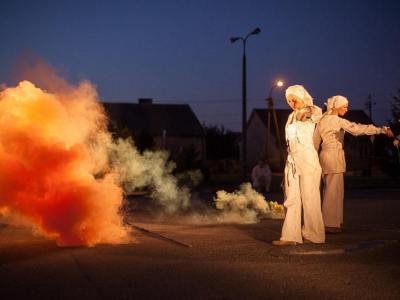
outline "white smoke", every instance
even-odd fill
[[[217,196],[214,200],[217,208],[220,212],[218,219],[218,223],[257,223],[263,218],[268,218],[279,219],[284,218],[284,207],[276,202],[266,200],[263,195],[262,195],[253,189],[250,183],[245,183],[240,186],[239,190],[230,193],[223,190],[217,192]]]
[[[184,216],[182,216],[178,222],[195,224],[250,224],[257,223],[266,218],[279,219],[284,219],[284,207],[276,202],[267,200],[259,193],[252,188],[250,183],[244,183],[238,188],[240,189],[230,193],[223,190],[217,191],[214,201],[216,209],[207,209],[201,213],[197,212]]]
[[[148,188],[151,193],[151,197],[155,199],[164,207],[164,211],[169,214],[174,214],[180,210],[185,209],[189,206],[190,193],[187,187],[179,187],[177,178],[172,175],[176,165],[168,160],[169,153],[165,151],[145,151],[142,155],[135,147],[134,142],[130,139],[117,139],[115,142],[110,144],[109,150],[110,166],[118,173],[120,182],[127,194],[142,188]]]

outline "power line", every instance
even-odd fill
[[[208,104],[229,103],[241,103],[241,99],[217,99],[197,100],[182,100],[160,99],[157,99],[153,100],[154,105],[155,104]],[[136,101],[128,100],[119,100],[113,102],[124,103],[137,103]],[[261,101],[265,102],[265,99],[249,99],[249,101],[254,102],[261,102]]]
[[[241,99],[217,99],[197,100],[183,100],[185,101],[179,100],[178,100],[158,99],[157,103],[170,103],[189,104],[197,104],[195,103],[202,104],[208,104],[227,103],[236,103],[234,102],[240,103]],[[265,99],[248,99],[248,101],[255,102],[265,102]]]

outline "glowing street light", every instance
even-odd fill
[[[260,28],[256,28],[244,37],[231,37],[230,40],[231,43],[235,43],[236,41],[241,40],[243,45],[242,69],[242,154],[241,160],[242,164],[242,173],[243,179],[246,179],[247,163],[247,114],[246,110],[247,102],[247,96],[246,73],[246,41],[250,36],[259,34],[262,30]]]
[[[272,101],[272,91],[276,88],[279,87],[281,87],[285,84],[284,83],[282,80],[278,80],[273,84],[275,85],[272,85],[269,92],[268,99],[270,99],[270,97]]]
[[[277,80],[274,85],[270,88],[269,94],[267,100],[266,98],[268,108],[267,111],[267,127],[266,148],[266,157],[268,157],[268,148],[270,144],[271,128],[271,111],[274,120],[274,124],[276,132],[276,138],[278,142],[280,157],[280,166],[282,166],[283,160],[283,154],[281,142],[280,138],[280,134],[277,120],[276,111],[275,111],[273,102],[272,93],[274,89],[279,87],[283,87],[284,83],[282,80]]]

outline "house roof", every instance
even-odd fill
[[[141,104],[137,103],[117,103],[109,102],[102,103],[110,120],[119,122],[123,125],[126,126],[134,131],[141,130],[145,130],[150,134],[156,136],[162,135],[165,129],[167,135],[180,136],[200,136],[204,135],[202,126],[196,116],[193,112],[189,105],[183,104],[159,104],[145,103]]]

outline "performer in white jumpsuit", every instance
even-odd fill
[[[280,240],[272,241],[275,246],[294,245],[298,243],[303,243],[303,238],[314,243],[325,243],[325,233],[321,210],[320,188],[321,172],[318,156],[313,143],[313,133],[315,129],[315,124],[320,118],[322,114],[321,109],[313,105],[312,98],[302,85],[295,85],[290,87],[286,91],[286,98],[290,107],[294,110],[289,116],[286,125],[285,131],[288,148],[288,155],[286,163],[284,175],[285,197],[284,205],[286,209],[286,213]],[[303,227],[302,224],[302,208],[303,210]]]
[[[326,232],[333,233],[341,232],[341,226],[343,222],[343,208],[344,188],[343,175],[346,169],[345,157],[343,149],[344,133],[347,132],[355,136],[362,135],[384,134],[391,135],[390,129],[384,128],[379,128],[372,125],[363,125],[351,122],[340,117],[344,115],[348,109],[348,101],[345,97],[337,95],[328,99],[326,103],[327,109],[317,126],[314,135],[314,141],[317,151],[322,139],[322,149],[319,156],[322,168],[324,185],[323,190],[322,213]]]

